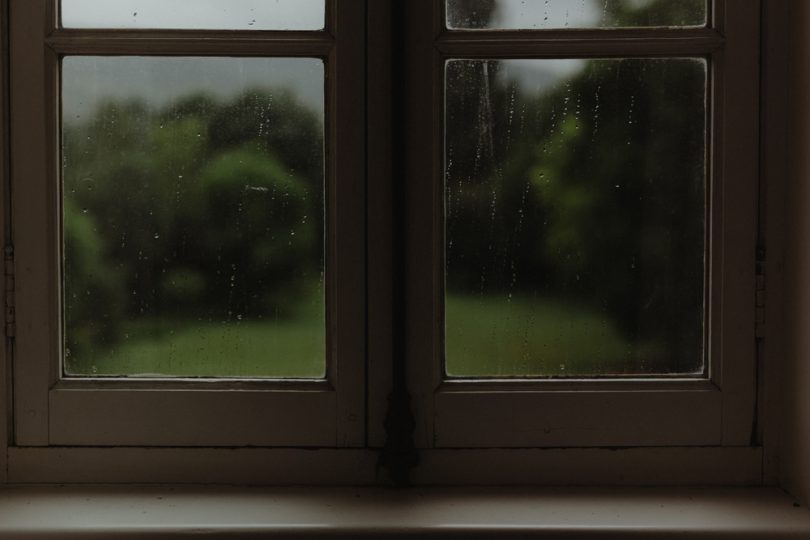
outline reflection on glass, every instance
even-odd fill
[[[63,192],[65,373],[70,376],[304,377],[322,377],[325,372],[324,240],[323,61],[315,59],[67,57],[63,60]]]
[[[688,27],[705,26],[707,18],[707,0],[487,0],[446,0],[447,27],[451,29],[488,29],[507,30],[530,29],[598,28],[637,27]]]
[[[446,254],[445,365],[448,376],[530,377],[633,376],[704,373],[703,349],[706,115],[706,62],[701,59],[633,59],[551,60],[450,60],[446,65]]]
[[[324,28],[325,12],[325,0],[104,0],[61,0],[61,25],[66,28],[177,29],[270,30],[319,30]]]

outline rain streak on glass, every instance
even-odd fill
[[[325,0],[102,0],[61,0],[61,23],[64,28],[147,29],[271,30],[320,30],[324,28],[325,14]]]
[[[66,376],[157,376],[276,378],[323,378],[325,371],[324,209],[324,68],[321,59],[262,58],[67,57],[62,61],[63,220],[65,367]]]
[[[707,24],[707,0],[483,0],[446,0],[447,28],[462,30],[513,30],[583,28],[660,27],[701,27]]]
[[[704,372],[703,338],[707,63],[701,58],[642,59],[452,60],[446,63],[446,245],[445,370],[450,377],[578,377],[680,375],[702,376]]]

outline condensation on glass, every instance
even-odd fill
[[[517,30],[540,29],[647,27],[705,27],[707,20],[707,0],[490,0],[446,0],[446,23],[448,28],[462,30]]]
[[[701,58],[654,59],[449,60],[446,64],[446,139],[445,178],[446,238],[445,371],[450,377],[600,377],[704,375],[704,290],[706,174],[707,62]]]
[[[325,372],[324,215],[324,65],[321,59],[298,58],[130,57],[68,57],[62,60],[62,106],[64,375],[90,377],[117,376],[275,378],[322,378]]]
[[[61,0],[61,23],[64,28],[145,29],[210,29],[233,30],[320,30],[324,28],[326,0],[105,0]]]

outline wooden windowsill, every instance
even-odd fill
[[[561,489],[519,488],[432,488],[405,490],[370,488],[281,488],[86,486],[11,486],[0,489],[0,539],[179,537],[190,535],[230,538],[272,537],[276,538],[385,537],[413,536],[475,538],[511,537],[530,538],[810,538],[810,513],[776,488],[719,489],[715,488],[571,488]]]

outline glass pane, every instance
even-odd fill
[[[64,28],[151,29],[211,29],[234,30],[319,30],[324,28],[325,14],[325,0],[106,0],[61,0],[61,20]]]
[[[555,59],[551,60],[452,60],[446,64],[446,373],[451,376],[529,377],[636,376],[659,374],[704,374],[703,352],[706,116],[706,62],[701,59]]]
[[[71,376],[323,377],[325,372],[324,222],[324,68],[320,59],[113,57],[66,57],[62,62],[65,373]]]
[[[640,27],[690,27],[705,26],[707,19],[707,0],[446,0],[447,27],[451,29],[489,29],[506,30],[529,29],[595,28]]]

